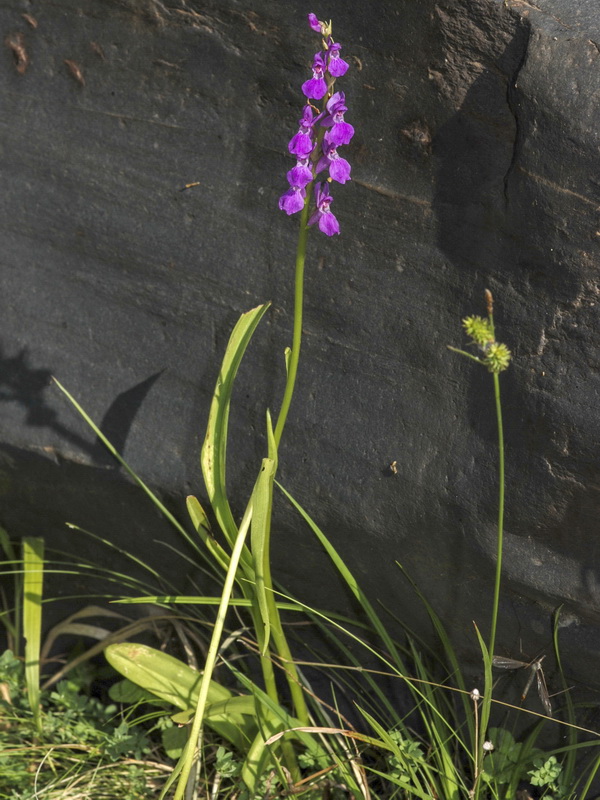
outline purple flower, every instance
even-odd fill
[[[319,21],[314,13],[308,13],[308,21],[309,25],[314,31],[318,33],[322,33],[322,23]]]
[[[351,166],[347,160],[338,155],[336,146],[332,142],[323,141],[323,154],[318,163],[316,171],[318,173],[324,169],[328,168],[330,177],[338,183],[343,184],[350,179]]]
[[[299,211],[303,208],[306,196],[306,185],[312,181],[313,177],[312,171],[308,165],[308,159],[298,159],[296,166],[287,172],[287,177],[290,188],[279,200],[279,208],[285,211],[289,215],[293,214]]]
[[[329,36],[331,33],[331,22],[327,23],[319,20],[314,13],[308,13],[308,22],[311,29],[325,37]]]
[[[328,52],[329,56],[328,63],[328,70],[330,75],[335,78],[343,76],[349,68],[349,64],[341,58],[339,52],[341,49],[341,44],[332,42],[330,37],[328,41]]]
[[[279,202],[279,206],[280,210],[284,210],[289,215],[293,214],[301,210],[304,205],[306,194],[305,188],[298,186],[292,186],[285,194],[280,197]]]
[[[327,83],[324,77],[325,72],[327,67],[324,54],[320,52],[315,54],[312,67],[313,73],[313,77],[302,85],[302,91],[307,98],[319,100],[323,98],[327,91]]]
[[[328,112],[321,121],[321,125],[330,129],[326,134],[327,141],[336,146],[348,144],[354,135],[354,130],[353,126],[344,121],[344,115],[347,110],[345,103],[345,96],[343,92],[336,92],[327,102],[326,107]]]
[[[315,189],[315,197],[316,209],[308,223],[309,226],[318,223],[319,230],[329,236],[341,233],[338,221],[330,209],[330,205],[333,199],[329,193],[327,182],[316,184]]]
[[[287,174],[287,180],[291,187],[303,188],[312,181],[313,177],[312,171],[308,165],[308,158],[298,159],[296,166],[291,169]]]
[[[302,117],[299,121],[299,131],[292,138],[289,143],[288,148],[290,153],[297,156],[300,159],[306,158],[312,151],[314,146],[313,134],[314,114],[311,106],[307,104],[304,108]]]
[[[315,54],[312,65],[312,78],[302,83],[302,91],[307,99],[297,133],[291,139],[288,146],[289,152],[296,157],[296,165],[287,172],[288,190],[279,199],[279,208],[290,215],[306,209],[314,196],[315,208],[308,222],[309,227],[317,224],[319,229],[329,237],[340,233],[339,223],[330,208],[333,198],[330,193],[329,184],[333,181],[343,184],[351,179],[351,167],[348,161],[339,155],[338,148],[349,143],[354,134],[354,128],[343,119],[347,110],[344,92],[337,92],[329,97],[336,79],[345,75],[350,65],[340,57],[341,45],[333,41],[331,22],[320,21],[315,14],[309,13],[308,20],[309,27],[322,36],[324,50]],[[328,170],[328,178],[314,185],[315,175]],[[310,101],[325,100],[320,110]],[[316,133],[318,124],[326,129],[323,136]],[[317,139],[320,143],[317,153]]]

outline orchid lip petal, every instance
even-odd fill
[[[323,98],[327,91],[327,84],[324,78],[320,77],[314,77],[302,84],[302,92],[307,98],[319,100]]]
[[[337,219],[333,213],[328,212],[322,214],[319,220],[319,229],[328,236],[336,235],[340,233],[340,227]]]
[[[279,198],[279,206],[280,210],[284,210],[289,215],[296,213],[302,209],[304,205],[306,193],[305,189],[302,188],[292,187],[283,195]]]

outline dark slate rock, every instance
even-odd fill
[[[600,448],[598,405],[598,151],[600,34],[595,0],[451,0],[365,4],[335,0],[327,7],[353,68],[344,83],[357,136],[350,147],[354,181],[334,193],[343,233],[334,242],[313,234],[309,248],[304,350],[298,388],[281,452],[281,479],[327,532],[372,596],[423,629],[425,614],[393,562],[400,559],[432,601],[462,649],[476,661],[472,619],[487,629],[495,557],[496,453],[493,399],[489,377],[446,350],[446,343],[461,344],[460,317],[484,312],[482,290],[488,286],[496,296],[498,329],[516,357],[503,382],[507,437],[508,497],[501,645],[506,651],[549,645],[551,611],[565,603],[563,642],[569,668],[590,680],[598,647],[597,525]],[[18,535],[46,535],[50,543],[103,559],[62,527],[69,520],[174,569],[146,543],[171,535],[142,495],[132,488],[49,380],[54,374],[67,386],[145,480],[175,502],[191,491],[202,497],[198,459],[210,398],[227,338],[240,313],[268,299],[274,302],[241,369],[231,424],[231,491],[241,512],[264,450],[264,409],[277,409],[283,382],[282,354],[291,337],[291,290],[296,223],[276,210],[290,160],[285,150],[301,108],[300,90],[315,44],[302,3],[259,0],[251,8],[234,0],[177,3],[60,0],[50,4],[4,4],[0,9],[1,29],[7,32],[0,63],[2,196],[1,368],[2,522]],[[314,540],[282,501],[276,517],[274,541],[277,576],[314,605],[343,607],[347,600]]]

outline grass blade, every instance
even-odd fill
[[[0,549],[5,554],[1,565],[9,567],[8,574],[12,576],[14,587],[13,594],[14,598],[12,610],[8,604],[8,600],[2,590],[1,597],[4,607],[0,614],[0,623],[6,629],[9,647],[17,657],[20,651],[21,627],[21,620],[18,611],[22,595],[22,576],[20,572],[21,562],[17,557],[9,536],[6,530],[0,526]]]
[[[40,658],[44,557],[44,542],[42,538],[26,537],[23,541],[23,631],[25,639],[25,678],[28,697],[37,730],[41,730],[40,708],[39,704],[40,696]]]

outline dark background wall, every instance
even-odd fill
[[[400,559],[429,596],[465,651],[475,653],[471,620],[487,625],[495,554],[496,436],[489,376],[446,350],[446,343],[461,344],[460,318],[484,311],[483,288],[494,291],[500,336],[514,352],[515,362],[503,380],[507,444],[508,500],[501,646],[515,655],[549,644],[551,611],[565,603],[563,641],[571,672],[593,681],[599,650],[598,518],[600,489],[598,179],[600,28],[595,0],[448,0],[340,1],[309,8],[297,1],[61,0],[51,3],[0,0],[0,165],[2,174],[0,336],[0,521],[15,534],[46,535],[48,543],[117,564],[63,526],[73,521],[169,569],[175,561],[157,541],[174,538],[140,494],[130,486],[49,380],[55,374],[73,393],[142,477],[178,507],[189,491],[203,497],[198,460],[210,399],[226,340],[240,313],[267,299],[274,301],[240,372],[231,425],[231,491],[242,510],[264,449],[264,409],[278,409],[283,385],[283,349],[291,340],[293,259],[298,223],[276,210],[291,163],[286,148],[301,110],[301,91],[318,38],[306,26],[306,12],[331,19],[352,68],[343,82],[356,135],[347,150],[354,180],[334,193],[342,235],[331,240],[315,232],[309,244],[304,348],[298,388],[281,453],[281,480],[329,534],[373,597],[418,621],[420,608],[393,563]],[[310,603],[341,607],[346,603],[311,536],[282,502],[276,516],[276,574]],[[395,459],[398,475],[385,469]]]

